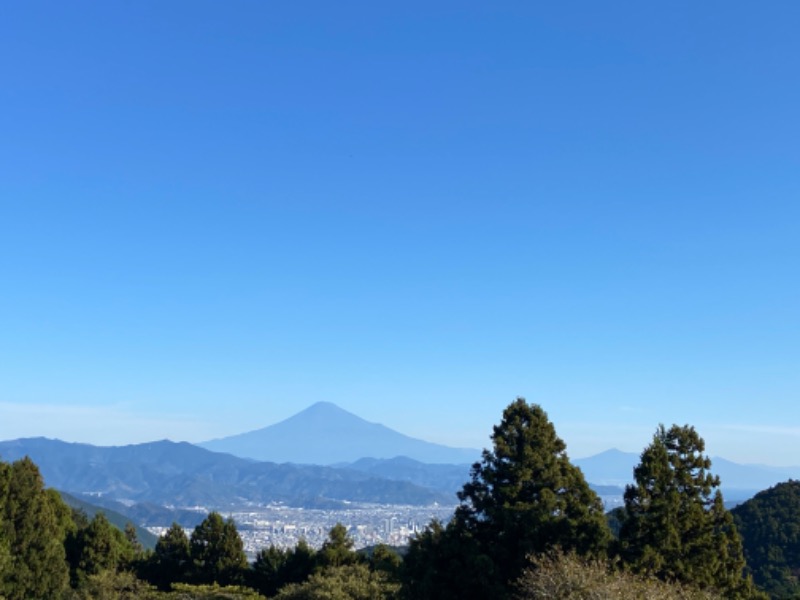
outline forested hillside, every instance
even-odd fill
[[[735,521],[744,538],[744,551],[748,566],[756,583],[775,598],[800,598],[800,481],[788,481],[761,492],[750,500],[732,510]]]
[[[795,528],[797,481],[775,487],[738,509],[736,519],[727,511],[701,437],[691,426],[659,426],[633,472],[634,483],[626,488],[624,509],[615,511],[613,534],[600,501],[566,453],[566,447],[542,408],[519,398],[507,407],[492,434],[492,449],[486,449],[459,493],[459,506],[449,523],[433,522],[415,538],[403,556],[386,546],[356,552],[346,526],[336,525],[318,551],[301,542],[292,548],[263,547],[249,564],[235,523],[212,511],[190,532],[175,523],[159,538],[153,550],[144,550],[132,525],[118,530],[101,511],[92,516],[67,506],[56,491],[45,489],[37,467],[28,457],[0,465],[0,597],[4,600],[52,599],[75,600],[233,598],[408,600],[525,600],[537,598],[766,598],[754,585],[750,572],[776,597],[789,597],[797,566]],[[767,529],[753,523],[771,523]]]

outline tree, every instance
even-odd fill
[[[800,598],[800,481],[790,480],[758,493],[755,497],[734,508],[731,512],[743,539],[743,548],[748,567],[756,584],[773,598]]]
[[[67,543],[71,566],[73,585],[80,586],[84,584],[88,576],[97,575],[106,570],[115,572],[131,563],[134,553],[134,549],[121,531],[111,524],[103,512],[97,512],[87,526],[79,529],[71,535]]]
[[[145,565],[146,579],[163,590],[168,590],[173,582],[186,582],[189,576],[191,566],[190,547],[190,541],[183,528],[177,523],[173,523],[169,529],[158,539],[153,553]]]
[[[138,538],[138,534],[135,526],[130,521],[127,522],[123,531],[126,540],[127,540],[135,555],[141,555],[144,551],[143,547]]]
[[[329,531],[328,538],[323,544],[318,555],[319,564],[325,567],[331,566],[336,567],[348,564],[353,564],[358,560],[358,556],[353,549],[354,543],[352,539],[348,536],[347,529],[344,525],[338,523]]]
[[[317,552],[312,548],[308,544],[304,539],[301,539],[294,548],[287,551],[287,559],[281,574],[281,585],[288,583],[299,583],[308,579],[313,572],[317,563]]]
[[[32,598],[57,598],[68,584],[69,572],[65,557],[64,542],[66,534],[62,517],[65,513],[60,498],[45,491],[40,473],[36,465],[27,456],[3,469],[5,484],[0,484],[4,489],[4,499],[0,516],[0,539],[7,550],[6,568],[0,571],[0,595],[5,595],[7,600],[24,600]]]
[[[586,482],[580,470],[569,462],[565,444],[556,434],[555,429],[542,408],[519,398],[505,409],[501,423],[493,428],[493,450],[484,450],[482,461],[473,465],[470,480],[458,495],[461,505],[456,509],[455,526],[473,534],[486,554],[492,557],[499,580],[502,584],[518,578],[528,555],[546,552],[555,547],[575,551],[581,555],[605,555],[610,538],[602,503]]]
[[[201,583],[217,583],[221,585],[229,585],[241,582],[248,567],[247,559],[243,548],[243,544],[232,519],[224,520],[218,512],[212,512],[194,529],[190,541],[190,553],[196,580]]]
[[[390,580],[396,580],[399,576],[403,561],[401,556],[394,548],[382,543],[375,546],[369,556],[369,563],[371,570],[384,572]]]
[[[677,581],[704,589],[717,589],[729,598],[753,596],[754,590],[751,581],[744,576],[744,561],[740,537],[730,514],[724,507],[722,495],[718,489],[720,479],[709,472],[711,461],[703,455],[704,443],[693,427],[673,425],[669,430],[660,425],[652,441],[642,454],[640,463],[634,470],[634,485],[627,486],[624,497],[626,511],[620,533],[620,548],[623,560],[633,571],[655,576],[666,581]]]
[[[263,548],[257,553],[249,575],[249,585],[264,595],[268,597],[274,596],[280,587],[286,583],[282,579],[283,572],[287,561],[288,552],[273,545],[271,545],[267,548]]]
[[[501,598],[505,587],[497,576],[495,563],[489,555],[485,553],[471,532],[451,521],[446,527],[435,519],[419,534],[412,539],[401,566],[402,596],[408,600],[484,600],[488,598]]]
[[[250,585],[264,595],[270,598],[280,589],[288,584],[305,582],[315,570],[318,554],[308,545],[306,541],[301,539],[294,548],[284,550],[271,545],[270,547],[261,549],[257,554],[250,573]]]
[[[604,556],[610,539],[601,501],[589,487],[579,469],[569,462],[564,442],[559,438],[542,408],[519,398],[505,409],[501,423],[493,428],[493,450],[484,450],[482,461],[473,465],[470,479],[458,495],[460,504],[452,521],[445,527],[436,521],[412,541],[402,569],[405,595],[409,598],[441,599],[448,598],[478,599],[507,597],[511,592],[509,584],[522,573],[528,555],[546,552],[554,548],[573,550],[581,555]]]

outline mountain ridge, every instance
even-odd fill
[[[295,506],[335,505],[344,502],[402,503],[425,505],[437,502],[456,502],[448,495],[407,482],[390,480],[361,472],[321,466],[257,462],[207,450],[185,442],[162,441],[149,443],[106,447],[39,438],[22,439],[0,442],[0,459],[7,461],[29,456],[38,466],[46,485],[77,495],[90,494],[129,504],[149,503],[178,506],[204,506],[218,509],[249,504],[279,502]]]

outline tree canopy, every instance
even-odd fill
[[[224,520],[218,512],[211,512],[193,531],[190,541],[190,554],[193,564],[194,578],[201,583],[217,583],[221,585],[227,585],[241,582],[248,565],[242,541],[232,519]]]
[[[662,424],[657,430],[650,445],[642,453],[640,463],[634,469],[634,485],[627,486],[624,497],[626,511],[620,534],[620,547],[623,560],[634,571],[655,576],[663,580],[683,582],[700,588],[721,590],[727,597],[750,597],[753,593],[752,583],[744,574],[745,564],[740,537],[730,514],[724,507],[722,495],[718,488],[720,479],[710,473],[711,461],[704,454],[704,442],[693,427],[674,425],[668,430]]]
[[[0,595],[4,595],[7,600],[26,600],[32,598],[57,598],[69,583],[69,570],[66,560],[64,541],[67,533],[62,515],[68,512],[58,496],[46,492],[39,470],[33,462],[27,457],[1,468],[0,473],[0,565],[6,564],[0,573]]]

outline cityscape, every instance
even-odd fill
[[[383,544],[394,546],[404,546],[408,544],[412,536],[425,528],[432,520],[447,521],[452,517],[455,506],[433,505],[425,507],[406,505],[354,504],[348,509],[327,510],[290,507],[280,504],[272,504],[265,506],[231,512],[222,516],[233,519],[244,545],[245,552],[252,560],[258,551],[272,545],[284,549],[293,548],[303,539],[313,548],[319,549],[327,538],[329,532],[338,522],[346,527],[356,549]],[[158,526],[146,528],[159,537],[166,531],[167,527]],[[198,512],[207,513],[208,509],[198,509]]]

